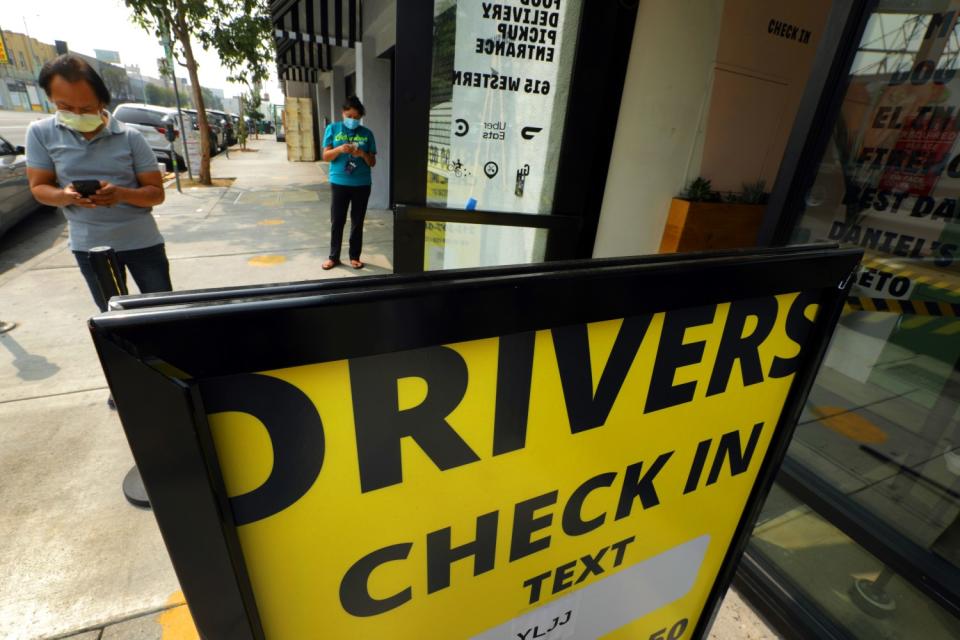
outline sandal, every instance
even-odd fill
[[[355,269],[361,269],[365,266],[364,263],[359,260],[352,259],[350,260],[351,266]]]
[[[338,265],[342,263],[339,260],[329,259],[324,261],[321,266],[323,270],[329,270]]]

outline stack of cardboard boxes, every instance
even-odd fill
[[[285,104],[286,118],[286,140],[288,161],[297,161],[312,162],[316,160],[316,145],[314,135],[314,128],[312,104],[310,98],[302,98],[288,97]]]

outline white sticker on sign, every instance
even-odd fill
[[[561,72],[561,51],[564,46],[564,24],[579,15],[579,3],[562,3],[558,0],[544,0],[533,5],[458,1],[456,9],[456,46],[454,60],[451,114],[450,165],[447,206],[454,208],[531,213],[549,212],[549,204],[542,200],[553,185],[546,183],[546,162],[550,148],[554,110],[564,108],[564,104],[557,104],[558,82],[565,79],[570,69]]]
[[[691,589],[703,563],[710,536],[704,535],[634,565],[606,578],[476,636],[471,640],[594,640],[614,631],[685,596]]]

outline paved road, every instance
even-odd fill
[[[0,110],[0,135],[15,145],[23,145],[25,141],[26,128],[30,122],[50,116],[50,114],[35,112],[24,112]]]

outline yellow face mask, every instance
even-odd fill
[[[87,133],[95,130],[103,124],[103,119],[101,114],[77,114],[72,112],[61,110],[57,110],[56,115],[57,121],[67,127],[82,133]]]

